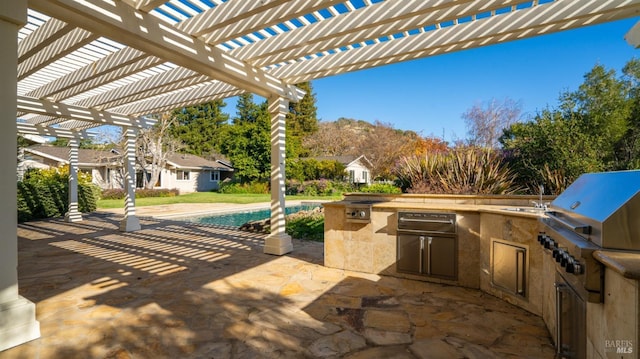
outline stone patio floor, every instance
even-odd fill
[[[541,318],[477,290],[332,269],[323,267],[323,243],[294,240],[294,252],[281,257],[262,254],[263,235],[240,232],[234,229],[191,224],[167,219],[141,218],[142,230],[128,233],[117,231],[120,215],[116,213],[97,213],[85,216],[84,222],[69,224],[59,219],[19,224],[19,281],[21,295],[36,303],[42,335],[40,339],[0,353],[1,358],[332,358],[553,358],[554,352],[550,337]]]

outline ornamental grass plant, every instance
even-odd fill
[[[410,156],[402,158],[395,170],[399,183],[404,190],[409,193],[458,194],[514,194],[522,189],[517,184],[515,174],[509,169],[500,152],[489,149],[473,147],[457,147],[445,152],[435,153],[419,156]]]

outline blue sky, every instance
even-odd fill
[[[368,121],[372,123],[376,121],[392,124],[394,128],[415,131],[424,136],[444,137],[448,141],[465,138],[467,130],[461,115],[475,104],[497,99],[509,98],[521,103],[524,117],[531,117],[544,108],[557,106],[559,93],[573,91],[583,82],[584,76],[596,64],[600,64],[619,73],[625,63],[635,56],[640,58],[640,49],[636,50],[624,41],[624,36],[638,19],[629,19],[537,37],[416,60],[315,80],[311,82],[317,97],[318,118],[323,121],[332,121],[342,117]],[[226,111],[235,116],[235,101],[227,100]]]

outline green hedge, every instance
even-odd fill
[[[33,220],[63,216],[68,211],[68,183],[53,181],[41,182],[32,181],[28,182],[17,182],[18,223]],[[100,193],[100,189],[97,185],[91,184],[78,184],[78,197],[79,211],[85,213],[95,211],[97,207],[97,203]]]
[[[135,194],[136,198],[161,197],[174,197],[179,195],[179,189],[136,189]],[[101,195],[101,199],[124,199],[126,192],[124,189],[104,189]]]

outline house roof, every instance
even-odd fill
[[[24,151],[62,163],[69,164],[69,147],[46,145],[35,145],[24,148]],[[78,161],[79,165],[104,165],[115,160],[117,157],[109,151],[86,149],[80,148],[78,151]]]
[[[29,0],[16,3],[28,5],[26,25],[19,10],[3,11],[8,19],[22,26],[18,33],[17,108],[18,128],[20,132],[60,137],[74,137],[91,128],[107,124],[122,126],[145,127],[153,123],[146,115],[250,92],[269,98],[277,96],[296,101],[304,94],[292,84],[343,73],[520,39],[636,16],[640,10],[640,0],[498,0],[438,1],[416,0],[274,0],[253,1],[241,0]]]
[[[344,155],[342,156],[323,156],[311,157],[319,161],[325,161],[323,160],[333,161],[337,161],[342,164],[347,166],[355,162],[362,160],[366,166],[372,166],[371,162],[367,159],[365,155],[356,156],[354,155]]]
[[[209,160],[195,155],[189,154],[185,154],[175,153],[169,157],[168,164],[178,169],[215,169],[225,171],[233,171],[233,168],[229,166],[226,162],[219,160]]]

